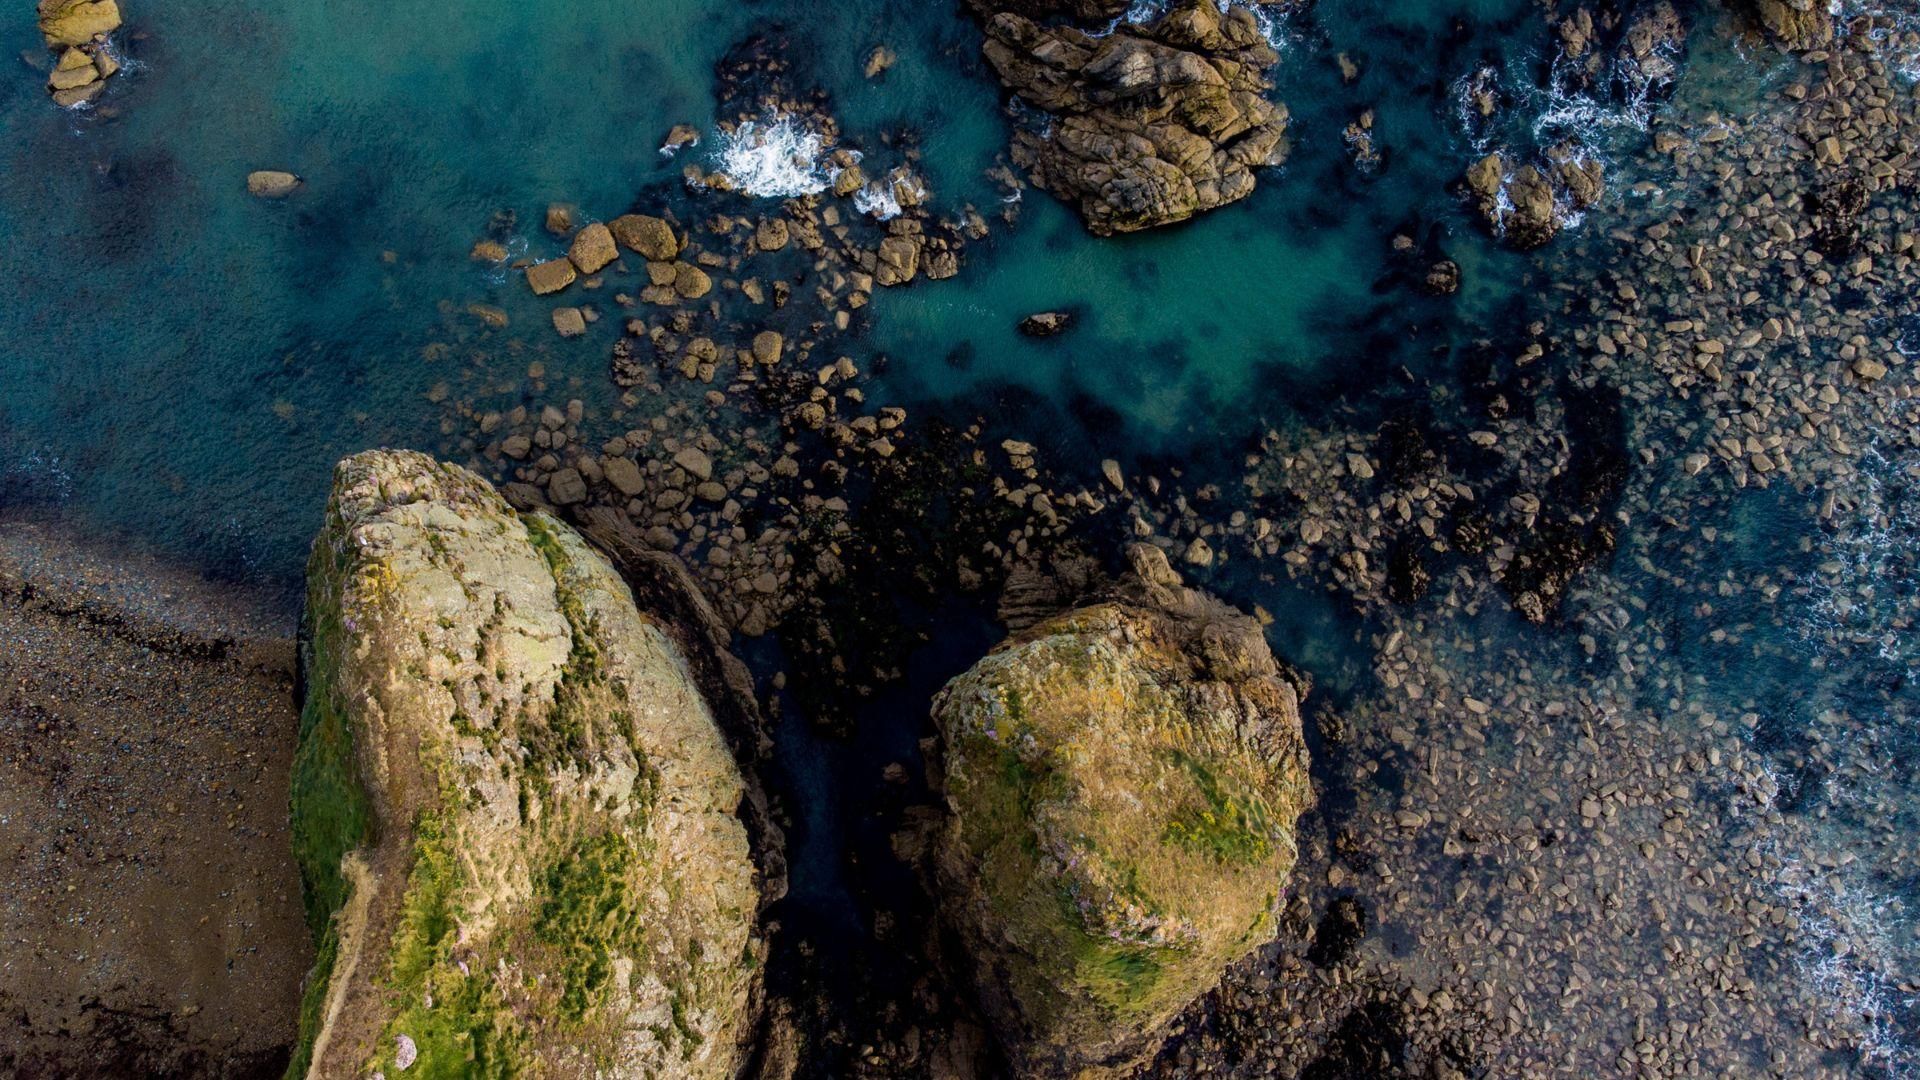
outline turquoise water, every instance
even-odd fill
[[[135,5],[124,43],[132,68],[91,114],[49,109],[30,76],[0,82],[0,230],[14,295],[0,314],[0,450],[9,498],[47,499],[229,569],[284,579],[295,574],[330,462],[362,445],[441,445],[435,385],[486,382],[515,394],[526,363],[544,362],[548,384],[605,402],[604,358],[615,320],[564,346],[545,331],[546,306],[465,258],[498,210],[517,214],[515,250],[545,257],[561,250],[538,226],[548,202],[573,202],[587,219],[613,217],[638,199],[704,213],[730,204],[689,204],[674,161],[655,151],[672,123],[711,127],[714,60],[756,27],[783,26],[802,81],[825,89],[847,137],[881,169],[916,144],[941,214],[996,210],[1001,191],[984,177],[1005,143],[998,91],[982,69],[974,27],[940,6],[843,3],[824,21],[807,4],[547,3],[421,6],[275,4]],[[1402,69],[1461,69],[1471,58],[1446,27],[1457,17],[1500,20],[1475,50],[1518,30],[1523,3],[1391,7],[1330,3],[1283,26],[1279,92],[1295,112],[1295,154],[1250,200],[1182,229],[1095,245],[1050,197],[1028,191],[1019,227],[974,248],[961,279],[882,294],[864,349],[892,360],[883,389],[903,399],[943,398],[1009,382],[1116,410],[1132,444],[1168,451],[1217,436],[1220,407],[1286,416],[1298,389],[1280,383],[1376,379],[1440,341],[1486,332],[1520,268],[1481,239],[1446,190],[1466,151],[1440,110],[1444,78],[1402,95]],[[1430,230],[1466,269],[1463,295],[1408,311],[1375,287],[1389,269],[1391,233]],[[1344,166],[1339,127],[1371,104],[1394,159],[1384,179],[1360,182]],[[1021,315],[1068,304],[1085,313],[1081,325],[1060,341],[1029,343],[1012,330]],[[277,205],[248,198],[242,178],[253,168],[289,168],[308,180],[299,197]],[[485,340],[467,304],[499,304],[514,316],[511,332]],[[859,73],[867,49],[883,42],[900,54],[894,69],[872,83]],[[1357,85],[1344,86],[1326,51],[1348,48],[1366,64]],[[38,42],[24,17],[4,26],[6,48],[31,53]]]
[[[1003,191],[985,175],[1004,149],[1008,124],[970,23],[948,4],[582,0],[396,4],[127,0],[129,69],[92,113],[53,110],[29,71],[0,80],[0,263],[12,290],[0,312],[0,504],[27,504],[188,557],[209,571],[283,587],[295,584],[335,459],[372,444],[450,451],[456,433],[442,428],[446,393],[506,404],[579,396],[598,415],[615,407],[605,368],[618,319],[604,319],[579,341],[559,341],[523,284],[466,257],[500,211],[512,211],[514,250],[545,258],[562,250],[539,226],[550,201],[605,220],[638,203],[694,217],[748,208],[740,198],[688,193],[658,144],[675,122],[712,131],[716,61],[748,34],[779,26],[799,84],[823,88],[846,140],[882,169],[916,147],[942,218],[974,206],[995,224],[958,279],[881,292],[845,347],[878,376],[871,397],[993,421],[1089,477],[1102,457],[1188,464],[1199,478],[1235,479],[1238,453],[1266,426],[1370,424],[1424,385],[1450,387],[1476,343],[1501,338],[1545,310],[1538,263],[1489,242],[1449,186],[1481,148],[1457,116],[1455,81],[1485,66],[1524,88],[1546,63],[1538,7],[1521,0],[1442,3],[1327,0],[1280,23],[1276,95],[1292,109],[1294,152],[1247,200],[1177,229],[1095,242],[1051,196],[1028,189],[1002,226]],[[1821,605],[1815,582],[1801,622],[1729,601],[1717,617],[1760,625],[1761,652],[1708,645],[1692,601],[1621,561],[1612,571],[1675,630],[1679,667],[1709,681],[1716,710],[1761,715],[1753,739],[1778,761],[1786,807],[1863,857],[1850,880],[1891,941],[1873,961],[1893,1022],[1885,1061],[1911,1067],[1897,976],[1912,971],[1912,871],[1875,865],[1861,808],[1892,802],[1913,813],[1913,633],[1898,605]],[[992,636],[970,623],[946,654],[922,657],[904,689],[862,712],[862,751],[853,758],[810,736],[798,717],[781,731],[799,804],[795,893],[850,923],[849,883],[832,846],[848,831],[880,849],[886,838],[838,793],[879,788],[877,764],[915,757],[915,729],[898,718]],[[1750,493],[1725,511],[1711,572],[1810,581],[1834,558],[1887,597],[1920,589],[1910,557],[1920,516],[1907,462],[1887,464],[1879,513],[1823,528],[1790,492]],[[1370,692],[1364,624],[1330,595],[1229,574],[1219,586],[1279,614],[1275,647],[1315,673],[1335,704]],[[1771,84],[1699,31],[1683,94],[1732,109]],[[1571,107],[1600,146],[1641,137],[1631,108],[1532,96],[1502,139],[1525,138],[1542,113]],[[1377,177],[1350,168],[1340,130],[1369,107],[1388,162]],[[1807,746],[1844,743],[1851,762],[1881,768],[1871,792],[1834,786]],[[256,167],[296,170],[308,186],[284,204],[250,199],[243,178]],[[1461,294],[1430,299],[1403,286],[1441,254],[1462,265]],[[1076,313],[1068,334],[1037,342],[1014,331],[1021,316],[1050,308]],[[40,45],[24,7],[0,26],[5,51],[36,53]],[[879,43],[900,54],[885,77],[869,82],[859,68]],[[1516,647],[1565,648],[1564,640],[1515,624]],[[490,332],[465,308],[498,304],[512,324]],[[1332,59],[1343,52],[1361,68],[1350,84]],[[1420,258],[1395,253],[1395,233],[1415,239]]]

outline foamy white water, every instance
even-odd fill
[[[727,177],[739,192],[753,197],[790,198],[819,193],[830,186],[834,177],[825,159],[826,141],[821,133],[811,130],[792,117],[781,116],[769,121],[745,121],[730,132],[716,133],[712,158],[717,172]]]

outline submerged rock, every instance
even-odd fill
[[[1287,121],[1286,109],[1266,99],[1268,69],[1278,60],[1250,12],[1238,6],[1223,11],[1210,0],[1178,0],[1164,16],[1143,25],[1121,23],[1108,32],[1050,19],[1062,13],[1089,22],[1116,19],[1126,4],[970,0],[987,28],[984,53],[1004,84],[1024,102],[1052,116],[1042,131],[1024,130],[1014,135],[1013,156],[1038,185],[1078,205],[1089,229],[1100,236],[1174,223],[1248,195],[1254,187],[1254,169],[1280,160]]]
[[[668,629],[638,610],[623,579],[569,527],[542,512],[517,513],[476,475],[413,452],[371,451],[342,461],[308,571],[306,699],[293,785],[293,825],[320,954],[301,1016],[301,1042],[289,1076],[334,1077],[416,1068],[421,1074],[733,1078],[741,1068],[759,1000],[760,900],[747,832],[737,814],[746,788],[732,754]]]
[[[1135,577],[1106,599],[1024,628],[944,689],[933,705],[945,755],[937,776],[950,812],[934,843],[934,876],[944,918],[966,947],[981,1001],[1021,1076],[1105,1076],[1136,1062],[1175,1014],[1216,984],[1226,966],[1275,934],[1275,915],[1296,857],[1294,821],[1311,800],[1297,689],[1270,654],[1257,621],[1181,584],[1161,550],[1134,548]]]
[[[247,180],[248,193],[256,197],[274,199],[284,198],[296,191],[303,183],[302,179],[294,173],[276,170],[256,170],[248,175]]]
[[[1017,328],[1021,334],[1031,337],[1049,337],[1064,332],[1072,322],[1072,313],[1063,311],[1046,311],[1027,316],[1019,321]]]

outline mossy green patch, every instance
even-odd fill
[[[512,1077],[522,1072],[520,1028],[478,957],[457,956],[458,901],[465,882],[457,834],[447,811],[438,809],[420,813],[414,828],[414,861],[388,950],[388,965],[382,988],[394,1006],[381,1054],[390,1068],[395,1037],[404,1034],[414,1041],[419,1058],[406,1075],[436,1079]]]
[[[561,1010],[566,1019],[578,1021],[605,999],[616,954],[636,955],[644,930],[644,913],[637,901],[631,875],[636,855],[628,839],[616,831],[577,841],[553,861],[536,885],[540,898],[532,926],[535,940],[560,952]]]
[[[1264,799],[1250,792],[1232,790],[1209,766],[1188,753],[1176,750],[1171,752],[1174,761],[1192,777],[1203,806],[1185,805],[1167,822],[1165,840],[1207,854],[1224,865],[1240,867],[1256,865],[1272,856],[1274,826],[1270,809]]]
[[[339,690],[338,654],[348,632],[341,619],[341,590],[348,567],[345,557],[323,537],[310,558],[305,623],[306,693],[290,780],[290,826],[292,850],[301,873],[306,917],[316,944],[316,958],[303,993],[295,1046],[287,1076],[302,1077],[307,1070],[339,944],[332,917],[345,903],[349,887],[342,874],[342,857],[365,842],[370,828],[369,800],[360,780],[352,730]]]

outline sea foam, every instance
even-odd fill
[[[820,193],[832,184],[833,172],[825,159],[826,138],[790,116],[781,116],[768,120],[750,120],[715,136],[713,156],[715,171],[725,176],[739,193],[766,198],[791,198]]]

